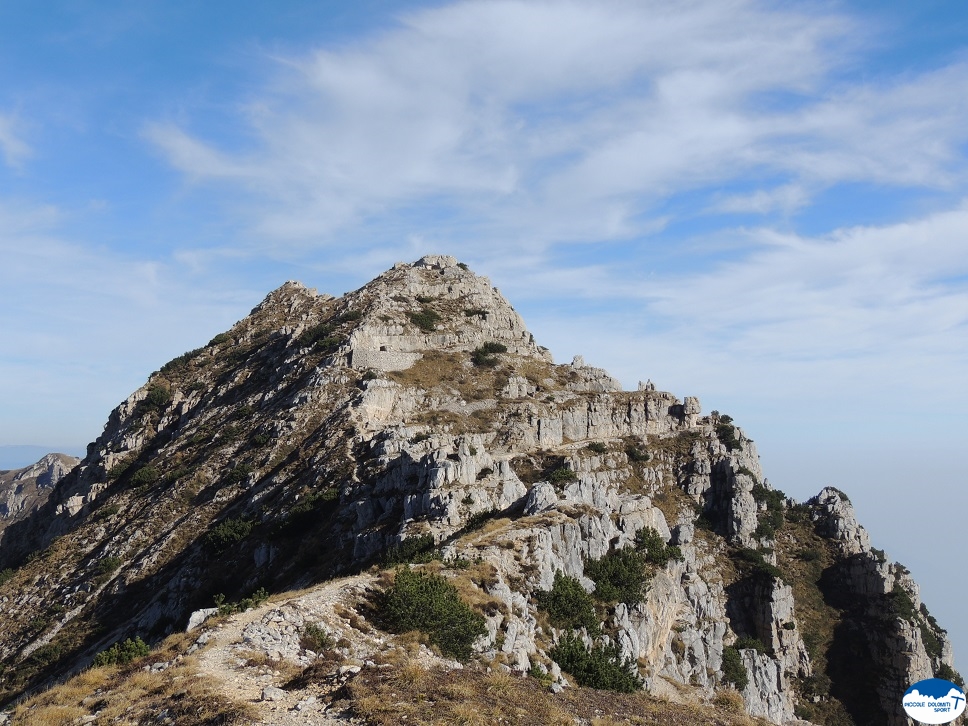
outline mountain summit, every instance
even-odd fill
[[[0,693],[7,704],[95,664],[76,685],[21,704],[14,718],[26,723],[55,707],[78,718],[107,718],[121,677],[98,669],[134,661],[134,672],[175,683],[192,669],[261,668],[258,696],[226,691],[199,697],[183,719],[190,690],[147,686],[123,722],[140,723],[139,707],[169,714],[167,723],[285,723],[296,710],[310,723],[398,723],[427,723],[419,706],[429,699],[447,714],[447,690],[486,694],[474,718],[496,723],[495,709],[526,686],[534,692],[522,701],[584,724],[595,718],[590,687],[634,692],[607,702],[629,720],[653,707],[643,691],[711,722],[744,724],[744,712],[775,724],[907,724],[900,699],[911,683],[935,676],[960,681],[945,632],[928,612],[909,573],[872,546],[844,493],[829,487],[804,504],[788,499],[764,478],[754,444],[729,416],[642,383],[635,392],[580,359],[558,366],[495,287],[450,256],[430,256],[397,266],[339,299],[287,281],[230,330],[166,364],[116,409],[80,464],[57,482],[45,503],[0,531]],[[506,722],[565,723],[529,712]],[[437,674],[414,691],[415,668]],[[277,705],[316,688],[289,711]],[[510,673],[502,687],[482,680]],[[224,620],[198,626],[217,609]],[[389,633],[422,630],[417,640]]]

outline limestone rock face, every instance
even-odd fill
[[[826,487],[809,502],[817,507],[813,516],[818,530],[823,535],[838,542],[845,553],[851,555],[870,551],[870,540],[866,531],[857,521],[853,507],[843,493],[834,488]]]
[[[0,533],[6,527],[16,521],[25,517],[44,503],[53,488],[80,460],[64,454],[52,453],[44,456],[37,462],[28,467],[0,473]]]
[[[50,462],[35,474],[48,499],[33,509],[4,489],[0,506],[23,513],[0,534],[0,619],[0,659],[11,679],[0,683],[10,697],[89,663],[96,653],[129,636],[152,638],[199,623],[217,603],[306,587],[373,567],[432,559],[486,618],[486,633],[475,645],[476,657],[494,670],[548,673],[556,690],[576,684],[551,653],[569,629],[557,626],[542,604],[560,576],[572,578],[592,597],[601,625],[579,630],[583,643],[614,647],[650,692],[665,698],[707,703],[739,684],[746,711],[776,724],[838,722],[867,710],[893,725],[896,700],[909,683],[953,666],[950,642],[923,605],[911,575],[873,547],[845,495],[830,487],[803,505],[787,498],[764,478],[755,445],[730,418],[642,382],[634,392],[580,357],[557,366],[497,289],[450,256],[432,255],[395,267],[339,299],[290,281],[268,295],[248,316],[204,346],[167,363],[116,409],[80,464]],[[306,612],[278,608],[242,633],[252,647],[302,667],[310,662],[298,639]],[[634,562],[646,584],[630,595],[605,579],[617,557]]]

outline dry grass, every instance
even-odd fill
[[[11,716],[11,726],[56,726],[74,724],[83,716],[98,714],[98,723],[120,723],[135,724],[157,719],[159,713],[166,711],[176,726],[206,726],[213,723],[228,726],[247,724],[259,717],[253,706],[234,702],[222,695],[214,681],[197,675],[197,660],[186,656],[163,672],[154,673],[141,670],[146,663],[166,660],[184,645],[183,634],[172,638],[149,656],[122,668],[112,667],[92,668],[62,684],[37,695],[18,705]]]
[[[355,713],[371,724],[382,726],[397,726],[402,723],[420,726],[442,726],[456,724],[471,726],[491,726],[498,723],[525,726],[571,726],[578,720],[598,726],[617,726],[621,724],[663,724],[667,726],[749,726],[766,722],[721,708],[690,704],[674,704],[661,702],[643,693],[623,694],[580,688],[569,688],[555,696],[536,679],[519,677],[497,671],[488,673],[472,668],[448,671],[438,669],[424,670],[418,667],[405,677],[388,670],[365,669],[347,685]]]
[[[718,708],[728,713],[736,714],[744,712],[744,703],[741,694],[734,690],[719,690],[713,700],[713,704]]]

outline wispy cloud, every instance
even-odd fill
[[[143,382],[144,378],[162,362],[188,348],[204,343],[208,336],[235,321],[239,310],[252,305],[264,291],[250,293],[197,284],[169,260],[142,255],[124,255],[71,238],[69,231],[71,216],[54,207],[0,201],[0,287],[3,291],[3,303],[0,307],[0,327],[3,331],[4,353],[0,360],[0,398],[5,412],[0,423],[0,439],[7,442],[52,441],[83,445],[78,436],[96,436],[107,412]]]
[[[23,161],[31,155],[32,149],[23,139],[19,121],[15,115],[0,113],[0,154],[8,166],[16,168],[20,166]]]
[[[848,227],[817,238],[755,229],[746,233],[752,245],[744,253],[704,270],[643,279],[620,266],[593,266],[535,276],[530,282],[537,300],[563,288],[585,299],[586,314],[579,312],[567,328],[546,324],[553,337],[546,343],[565,357],[586,348],[613,362],[614,372],[630,384],[647,373],[687,391],[698,382],[715,391],[742,390],[748,398],[826,402],[841,396],[875,397],[892,406],[882,393],[901,390],[936,401],[942,394],[964,401],[963,373],[968,363],[968,259],[964,254],[964,230],[968,228],[968,201],[956,209],[894,225]],[[540,328],[557,315],[536,305],[535,322]],[[823,388],[813,394],[789,388],[808,381]]]
[[[450,223],[466,245],[477,250],[543,248],[557,242],[626,239],[647,233],[669,214],[661,206],[678,195],[697,192],[707,195],[699,210],[788,214],[809,205],[810,193],[844,182],[945,187],[962,177],[960,145],[968,138],[965,116],[968,93],[968,66],[959,65],[890,82],[854,83],[844,80],[843,67],[865,42],[864,27],[824,7],[768,7],[756,2],[631,3],[517,2],[462,2],[406,15],[397,27],[344,50],[320,50],[302,57],[279,59],[275,82],[249,102],[244,119],[255,139],[248,149],[222,148],[178,124],[152,123],[147,136],[190,178],[250,195],[239,211],[257,237],[313,246],[345,243],[340,233],[392,218],[400,231],[421,233],[433,228],[419,212],[434,207],[445,231]],[[380,244],[379,235],[358,234],[356,245]],[[744,180],[745,191],[729,191]]]

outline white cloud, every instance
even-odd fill
[[[0,114],[0,153],[8,166],[16,168],[32,153],[30,146],[23,140],[18,130],[19,124],[15,116]]]
[[[0,319],[5,351],[0,358],[0,408],[6,414],[0,422],[0,441],[12,443],[40,442],[82,444],[78,436],[92,440],[99,432],[108,412],[141,384],[162,362],[206,341],[211,335],[228,326],[266,292],[262,290],[248,294],[208,284],[200,285],[180,267],[168,261],[123,254],[74,240],[63,230],[70,226],[71,217],[52,207],[0,201],[0,288],[3,292]]]
[[[433,207],[472,249],[483,251],[502,245],[543,249],[553,242],[624,239],[647,233],[665,200],[692,190],[711,190],[700,210],[792,213],[810,201],[806,193],[845,181],[944,187],[960,179],[968,87],[968,66],[960,65],[873,86],[838,81],[838,68],[868,40],[861,25],[820,5],[768,7],[756,2],[502,2],[461,2],[404,16],[399,27],[352,46],[279,61],[276,82],[248,104],[246,119],[257,141],[245,150],[221,149],[172,124],[149,124],[147,135],[185,174],[233,192],[239,186],[248,196],[238,210],[257,237],[316,245],[346,243],[339,233],[354,229],[356,246],[385,245],[358,231],[377,220],[403,234],[427,234],[435,225],[414,211]],[[746,174],[744,197],[729,189]]]
[[[709,208],[709,212],[766,214],[776,211],[780,211],[785,214],[789,214],[805,206],[809,201],[810,197],[808,191],[800,184],[786,184],[770,189],[760,189],[750,194],[726,195],[714,200]]]
[[[596,351],[604,365],[629,384],[646,375],[688,386],[699,383],[719,392],[743,390],[750,399],[810,403],[848,398],[887,401],[884,391],[903,391],[926,400],[946,399],[950,405],[968,405],[964,376],[968,358],[968,258],[964,254],[968,202],[957,208],[894,225],[845,228],[817,238],[758,230],[747,233],[753,245],[740,256],[707,269],[643,279],[635,266],[600,265],[528,275],[518,283],[530,288],[534,300],[552,298],[556,289],[584,298],[587,311],[562,324],[562,314],[536,301],[533,324],[550,332],[552,338],[540,341],[565,357],[583,349]],[[822,384],[823,392],[802,389],[806,382]]]

